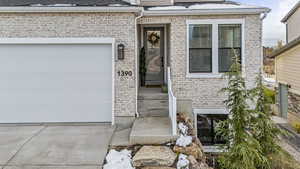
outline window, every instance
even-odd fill
[[[190,25],[189,30],[189,64],[190,62],[189,68],[189,72],[192,73],[201,73],[206,72],[211,73],[212,71],[212,25]]]
[[[219,25],[219,34],[218,38],[219,42],[219,59],[218,57],[219,65],[219,72],[227,72],[229,71],[232,64],[232,59],[234,56],[238,57],[241,62],[241,25],[239,24],[221,24],[223,25]]]
[[[220,137],[216,137],[216,129],[218,122],[225,120],[228,118],[228,115],[222,114],[206,114],[208,115],[202,114],[198,114],[197,117],[197,135],[203,145],[208,146],[218,144],[225,144],[225,140],[224,139]]]
[[[207,20],[187,20],[188,30],[188,36],[187,34],[188,42],[188,56],[187,77],[195,78],[202,77],[221,77],[223,72],[228,72],[232,64],[232,57],[237,56],[242,63],[243,45],[243,36],[242,32],[244,20],[242,19],[211,19]]]

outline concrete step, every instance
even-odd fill
[[[144,117],[155,116],[167,117],[168,116],[169,108],[168,104],[168,100],[138,100],[138,111],[140,115],[140,116]]]
[[[172,133],[172,129],[171,120],[167,117],[145,117],[141,118],[137,118],[134,123],[130,134],[130,143],[133,144],[163,144],[177,139],[177,136],[173,136]]]
[[[138,96],[138,100],[168,100],[168,94],[166,93],[162,93],[161,88],[140,88]]]
[[[142,110],[157,109],[168,109],[168,103],[169,105],[168,100],[138,100],[138,110]]]
[[[138,100],[148,100],[146,99],[153,100],[168,100],[168,94],[166,93],[155,93],[151,94],[139,94],[138,96]]]
[[[168,117],[169,115],[168,109],[150,109],[152,110],[143,111],[139,111],[139,116],[142,117]]]

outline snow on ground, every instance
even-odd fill
[[[183,135],[187,135],[188,131],[188,128],[185,124],[181,123],[180,123],[179,122],[178,127],[180,131]]]
[[[119,152],[113,149],[111,150],[110,150],[106,157],[107,165],[106,163],[103,167],[103,169],[134,169],[131,162],[132,161],[131,156],[131,151],[125,149]]]
[[[181,136],[177,139],[176,144],[178,146],[185,147],[191,144],[192,142],[192,137],[190,136],[179,135]]]
[[[263,84],[269,87],[275,87],[276,85],[276,80],[273,78],[263,77]]]
[[[177,167],[177,169],[189,169],[189,160],[187,159],[187,155],[181,154],[180,154],[178,158]]]

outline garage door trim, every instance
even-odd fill
[[[112,113],[112,119],[111,123],[113,126],[115,122],[114,113],[115,108],[114,110],[115,104],[114,106],[115,98],[115,93],[114,89],[115,83],[115,69],[114,71],[115,63],[115,39],[113,38],[0,38],[0,45],[3,44],[107,44],[112,46],[112,59],[111,57],[112,65],[112,110],[111,115]]]

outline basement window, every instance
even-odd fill
[[[201,142],[204,146],[210,146],[218,144],[225,144],[225,140],[223,138],[219,137],[216,136],[216,128],[218,123],[227,119],[229,115],[225,114],[198,114],[197,117],[197,135]]]

